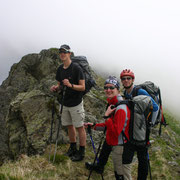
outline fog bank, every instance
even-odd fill
[[[136,75],[135,84],[141,83],[147,80],[151,80],[160,86],[162,92],[163,104],[174,113],[179,114],[180,103],[179,102],[180,96],[178,91],[180,87],[179,71],[180,63],[180,20],[180,0],[153,0],[149,1],[137,0],[122,1],[116,0],[108,1],[110,0],[60,0],[37,0],[19,0],[13,1],[7,0],[1,2],[0,11],[0,20],[1,24],[0,35],[0,82],[7,78],[11,66],[15,63],[19,62],[22,56],[31,53],[38,53],[43,49],[48,49],[54,47],[58,48],[62,44],[69,44],[76,55],[86,55],[91,66],[99,71],[107,72],[118,76],[121,71],[126,68],[132,69]]]

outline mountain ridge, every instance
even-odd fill
[[[58,48],[52,48],[47,50],[43,50],[39,53],[34,53],[23,56],[19,62],[14,64],[11,68],[8,78],[4,81],[0,87],[0,123],[2,128],[0,130],[0,164],[3,164],[0,169],[5,177],[11,176],[16,177],[12,172],[8,172],[2,168],[4,168],[12,163],[12,165],[18,163],[23,158],[28,161],[33,161],[33,157],[40,155],[44,157],[49,145],[48,141],[50,130],[52,108],[52,104],[55,103],[57,113],[59,108],[57,97],[52,94],[49,89],[51,85],[56,84],[55,75],[57,68],[61,63],[58,54]],[[167,113],[166,114],[169,125],[167,128],[163,128],[163,132],[161,137],[158,137],[158,128],[153,129],[152,134],[152,139],[154,142],[150,151],[151,154],[153,167],[157,168],[159,164],[163,167],[158,170],[152,168],[153,172],[153,177],[166,178],[164,169],[169,173],[168,178],[171,176],[175,178],[180,175],[180,169],[178,168],[180,164],[180,143],[178,139],[180,135],[179,124],[176,120]],[[86,121],[97,122],[103,121],[102,116],[104,113],[106,102],[102,87],[103,87],[104,78],[92,71],[93,76],[99,87],[99,89],[92,89],[84,98],[84,103],[86,115]],[[61,129],[59,144],[66,146],[68,142],[67,134],[65,128]],[[88,146],[86,160],[92,160],[93,156],[93,152],[89,152],[92,146]],[[55,124],[56,128],[53,132],[53,143],[55,140],[55,135],[57,131],[58,115],[55,115]],[[99,134],[94,131],[93,136],[96,146],[98,146],[99,140]],[[111,159],[107,169],[113,178],[112,172],[113,170]],[[25,176],[20,175],[16,176],[24,179],[28,179],[28,173],[24,169]],[[135,157],[135,162],[133,176],[136,176],[137,161]],[[78,172],[84,174],[83,177],[88,175],[88,171],[84,170],[85,171],[78,170]],[[41,171],[36,173],[41,177],[38,179],[43,179],[44,176]],[[76,167],[67,160],[64,164],[68,163],[70,167]],[[53,172],[55,177],[56,176],[55,172],[59,166],[53,165],[55,170]],[[14,162],[7,162],[8,159],[14,159]],[[43,163],[48,163],[46,157]],[[88,144],[90,144],[90,139],[88,138]],[[107,179],[109,174],[105,174]],[[51,180],[54,178],[49,175]],[[166,149],[169,153],[165,153]],[[81,163],[82,169],[84,167]],[[60,148],[59,151],[61,153]]]

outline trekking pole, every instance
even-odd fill
[[[93,170],[96,160],[100,151],[101,145],[103,141],[105,132],[106,132],[106,127],[104,131],[104,132],[99,145],[98,149],[93,162],[92,169],[91,169],[89,174],[88,179],[89,180]],[[103,175],[104,174],[101,174],[102,180],[104,180]]]
[[[55,107],[55,101],[53,98],[52,111],[52,117],[51,124],[50,135],[49,139],[50,145],[49,160],[50,162],[50,157],[52,149],[52,141],[53,127],[54,121]]]
[[[159,99],[161,111],[161,117],[162,115],[161,119],[159,131],[159,136],[161,136],[161,132],[162,126],[163,124],[166,128],[166,125],[168,125],[166,122],[166,120],[163,113],[162,106],[162,102],[160,90],[159,88]]]
[[[62,111],[63,109],[64,99],[66,88],[66,86],[64,86],[62,92],[63,90],[62,94],[61,109],[60,108],[59,121],[58,128],[57,132],[56,141],[54,154],[53,163],[54,163],[57,150],[57,146],[59,134],[61,123]]]
[[[149,156],[148,150],[147,149],[147,153],[148,163],[148,167],[150,176],[150,180],[152,180],[151,169]]]
[[[91,131],[92,133],[91,128],[91,126],[89,124],[87,130],[90,137],[93,148],[95,156],[96,154],[95,146],[93,140],[92,135]],[[96,160],[97,160],[97,163],[99,163],[99,161],[98,156]]]

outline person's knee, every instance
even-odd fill
[[[70,134],[75,134],[76,132],[76,131],[73,125],[69,125],[68,127],[67,125],[68,131]]]
[[[86,138],[86,132],[83,126],[81,127],[76,128],[77,131],[80,137],[85,138]]]
[[[69,130],[74,129],[75,129],[73,125],[68,125],[67,127]]]
[[[132,163],[132,162],[134,155],[134,151],[131,146],[130,147],[127,143],[124,147],[122,158],[123,160],[122,159],[123,163],[124,164],[128,164]]]
[[[138,162],[141,164],[143,164],[143,166],[147,164],[148,162],[147,156],[145,156],[141,155],[143,156],[139,155],[138,158]]]
[[[133,156],[127,156],[123,155],[122,158],[122,163],[125,164],[131,164],[133,159]]]
[[[84,126],[80,126],[82,127],[76,127],[76,131],[77,130],[79,134],[84,134],[85,133],[85,129]]]

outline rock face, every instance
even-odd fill
[[[43,50],[38,54],[30,54],[23,57],[19,63],[13,65],[11,69],[8,77],[2,84],[0,88],[0,123],[1,127],[0,132],[0,162],[2,163],[5,158],[10,157],[16,158],[19,154],[25,153],[29,155],[34,154],[39,154],[43,153],[47,145],[50,134],[52,115],[52,105],[55,104],[55,110],[56,112],[54,117],[55,127],[53,130],[53,140],[55,139],[58,123],[58,115],[59,105],[55,96],[49,90],[52,85],[56,83],[55,77],[56,71],[61,62],[58,56],[58,49],[50,49],[48,50]],[[93,90],[84,97],[86,116],[86,121],[94,121],[98,118],[101,118],[105,105],[104,98],[101,91]],[[65,131],[61,129],[60,138],[65,144],[67,141],[67,136]],[[102,80],[93,72],[94,77],[98,83]]]

